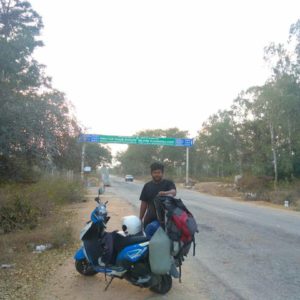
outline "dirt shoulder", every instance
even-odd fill
[[[300,210],[300,200],[299,196],[295,198],[293,202],[288,207],[284,207],[284,199],[285,201],[294,190],[288,191],[268,191],[267,195],[269,199],[268,201],[263,199],[263,197],[256,197],[256,193],[246,193],[238,191],[233,184],[220,182],[197,182],[191,189],[205,194],[214,195],[212,196],[228,197],[234,200],[244,202],[250,202],[256,205],[265,206],[279,209],[288,210]],[[181,183],[177,186],[184,188],[184,184]]]
[[[229,197],[239,199],[243,198],[242,197],[242,193],[239,192],[234,189],[234,185],[232,184],[225,183],[219,182],[200,182],[195,184],[194,189],[199,192],[208,194],[216,196]]]
[[[164,299],[167,297],[171,299],[182,299],[188,295],[188,299],[200,299],[196,291],[196,284],[191,281],[191,263],[188,261],[184,267],[183,283],[181,284],[176,280],[173,281],[173,287],[167,296],[161,296],[153,293],[148,289],[140,288],[132,285],[125,280],[115,279],[107,291],[103,291],[106,285],[105,277],[102,273],[91,277],[85,277],[81,275],[75,270],[74,263],[73,254],[68,256],[60,266],[58,265],[47,277],[47,279],[37,295],[35,299],[44,299],[48,300],[59,299],[87,299],[91,300],[104,298],[109,299]],[[124,200],[117,197],[107,191],[101,198],[104,201],[109,201],[107,208],[111,218],[108,224],[108,231],[116,230],[120,228],[122,216],[134,214],[133,208]],[[69,209],[74,214],[72,220],[77,237],[84,224],[89,218],[91,212],[95,205],[93,198],[95,194],[92,190],[87,202],[74,205]],[[77,247],[80,247],[80,242],[78,242]]]
[[[141,299],[141,296],[146,296],[148,290],[143,290],[132,286],[126,282],[115,279],[108,291],[104,293],[104,290],[106,283],[104,275],[98,274],[92,277],[85,277],[79,274],[75,269],[73,255],[70,255],[65,261],[65,262],[49,275],[47,282],[38,295],[37,299],[97,299],[102,298],[105,294],[105,299]],[[122,201],[111,194],[107,193],[101,197],[102,201],[109,201],[107,207],[111,218],[108,224],[108,232],[120,228],[121,220],[121,216],[133,214],[132,208],[124,201]],[[74,232],[77,232],[77,236],[78,240],[77,247],[80,247],[79,234],[86,221],[89,220],[91,211],[95,208],[95,203],[93,199],[95,195],[91,189],[91,195],[87,198],[87,202],[78,205],[74,205],[69,209],[74,212],[73,222],[74,226]]]

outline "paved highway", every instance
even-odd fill
[[[183,269],[183,285],[184,283],[184,271],[189,274],[188,278],[194,282],[188,284],[194,288],[195,298],[208,299],[264,299],[290,299],[300,299],[300,213],[264,207],[249,203],[239,202],[228,198],[216,197],[184,189],[178,189],[177,197],[183,199],[188,208],[192,211],[199,225],[200,231],[196,238],[197,245],[195,258],[190,253]],[[139,182],[125,182],[123,178],[112,177],[112,187],[107,188],[107,192],[111,192],[122,198],[135,208],[138,215],[139,198],[143,183]]]

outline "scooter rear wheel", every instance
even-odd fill
[[[77,271],[81,274],[85,276],[92,276],[98,273],[92,268],[92,267],[89,262],[85,259],[81,260],[76,260],[75,263],[75,267]]]
[[[172,286],[172,277],[170,275],[166,274],[167,275],[161,275],[161,279],[159,283],[156,285],[151,287],[150,290],[156,293],[160,294],[164,294],[168,293]]]

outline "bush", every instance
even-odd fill
[[[0,225],[2,229],[5,233],[9,232],[15,229],[33,228],[37,225],[39,213],[38,209],[25,199],[21,199],[18,195],[14,195],[11,201],[9,201],[5,204],[0,206]]]
[[[48,202],[56,204],[63,204],[81,201],[84,195],[84,186],[79,180],[69,181],[62,177],[48,177],[50,178],[45,178],[36,184],[32,184],[27,190],[27,197],[29,197],[38,196],[39,202]]]
[[[82,200],[84,196],[84,189],[83,184],[79,181],[68,181],[61,177],[56,177],[54,178],[45,178],[38,182],[30,185],[18,184],[8,185],[0,189],[0,195],[1,199],[0,208],[0,228],[6,233],[18,229],[28,228],[32,229],[37,225],[40,217],[46,216],[52,212],[55,206]]]
[[[248,175],[243,175],[243,177],[242,178],[238,180],[237,186],[238,190],[239,190],[243,192],[263,192],[270,189],[272,187],[273,179],[272,177],[265,176],[261,176],[257,177]]]

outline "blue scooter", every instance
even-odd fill
[[[161,294],[165,294],[172,288],[172,278],[170,274],[157,275],[151,272],[149,260],[149,239],[142,232],[135,235],[125,235],[120,232],[106,232],[106,225],[110,218],[107,213],[106,204],[101,202],[99,196],[94,199],[98,204],[91,214],[91,219],[82,230],[79,237],[82,241],[82,247],[76,253],[74,257],[76,270],[81,274],[85,276],[91,276],[98,273],[102,273],[111,278],[105,288],[106,291],[114,278],[125,279],[134,285],[141,287],[148,288],[152,291]]]

